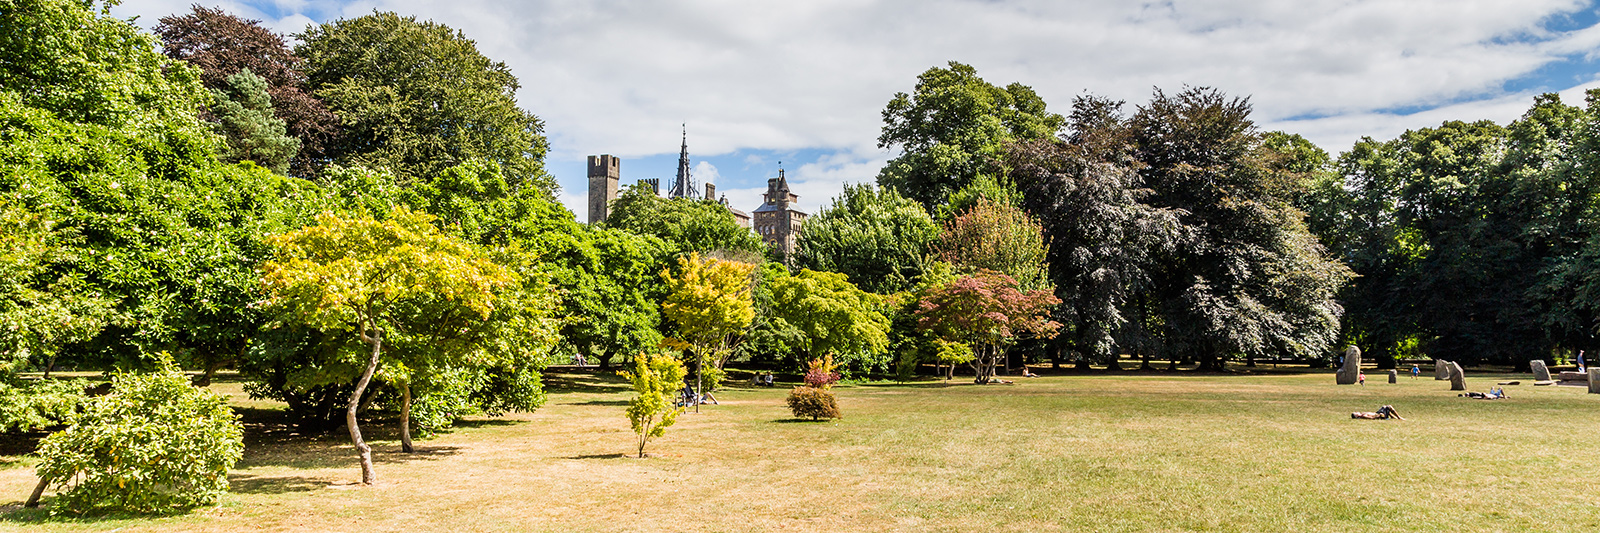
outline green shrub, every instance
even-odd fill
[[[0,379],[0,432],[27,431],[41,430],[53,426],[69,424],[73,422],[81,405],[86,401],[85,388],[87,382],[79,379],[67,380],[12,381]]]
[[[151,373],[115,375],[110,395],[91,399],[76,425],[46,437],[40,444],[37,474],[59,492],[52,512],[126,511],[140,513],[159,513],[215,503],[228,487],[227,470],[241,458],[243,447],[241,425],[221,394],[191,386],[188,378],[168,363],[163,369]]]
[[[673,425],[677,417],[684,410],[674,405],[673,395],[683,381],[686,371],[680,361],[666,355],[639,354],[635,359],[635,372],[618,372],[629,379],[637,395],[630,400],[626,412],[636,433],[639,437],[638,456],[643,459],[645,447],[649,439],[663,435],[666,428]]]
[[[804,418],[808,417],[814,420],[825,418],[834,419],[842,417],[833,394],[825,389],[805,386],[800,386],[793,389],[787,399],[788,406],[797,418]]]

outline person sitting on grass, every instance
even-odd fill
[[[1375,412],[1357,412],[1351,413],[1352,419],[1379,419],[1384,420],[1391,419],[1404,420],[1391,405],[1385,405]]]
[[[1021,376],[1027,378],[1034,378],[1039,377],[1039,374],[1031,373],[1026,365],[1024,365],[1021,370]]]
[[[763,379],[765,386],[771,387],[774,386],[774,378],[773,373],[769,372],[764,375]]]

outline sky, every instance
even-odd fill
[[[877,146],[883,107],[898,92],[912,92],[919,73],[955,60],[970,65],[996,86],[1017,82],[1033,87],[1057,113],[1065,113],[1077,95],[1094,94],[1126,101],[1130,112],[1159,88],[1172,93],[1186,86],[1207,86],[1250,99],[1260,128],[1299,133],[1336,156],[1364,136],[1382,140],[1449,120],[1515,120],[1540,93],[1558,92],[1567,103],[1581,104],[1585,89],[1600,87],[1600,0],[1106,1],[1018,0],[596,1],[238,0],[210,3],[292,37],[310,25],[389,10],[461,29],[487,57],[506,63],[521,82],[517,102],[544,120],[551,148],[545,164],[561,185],[561,201],[586,221],[586,155],[611,154],[620,157],[623,185],[641,178],[673,178],[684,128],[696,181],[714,183],[736,208],[752,210],[781,165],[805,212],[820,210],[849,183],[871,183],[884,163],[899,153]],[[194,0],[126,0],[112,12],[150,29],[162,15],[187,12]]]

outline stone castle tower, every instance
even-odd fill
[[[778,250],[787,263],[790,259],[803,222],[808,215],[793,208],[792,204],[798,203],[798,195],[793,194],[790,190],[782,169],[779,169],[779,177],[768,180],[768,190],[763,196],[763,204],[753,212],[752,226],[764,242]]]
[[[593,224],[605,221],[609,214],[609,204],[617,198],[620,178],[619,159],[611,155],[588,156],[589,201],[588,206],[588,223]]]

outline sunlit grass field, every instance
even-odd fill
[[[39,531],[1004,531],[1600,531],[1600,397],[1578,387],[1532,387],[1527,375],[1469,375],[1469,390],[1486,390],[1498,380],[1521,379],[1506,401],[1468,400],[1428,376],[1391,385],[1376,371],[1365,386],[1337,386],[1331,373],[1259,375],[1116,374],[1052,376],[990,386],[935,382],[836,387],[845,419],[825,422],[795,421],[783,405],[786,387],[719,392],[721,403],[684,416],[647,450],[651,458],[630,458],[636,441],[622,410],[630,391],[614,375],[554,374],[547,406],[535,413],[472,421],[423,444],[420,454],[402,455],[391,429],[375,428],[379,485],[351,485],[360,473],[347,439],[286,437],[253,426],[246,457],[232,476],[233,491],[220,506],[173,517],[65,519],[19,508],[34,484],[31,457],[0,456],[0,530]],[[1394,404],[1406,421],[1351,420],[1350,412],[1372,410]],[[256,402],[247,419],[270,419],[271,404]],[[242,398],[236,382],[215,386]]]

